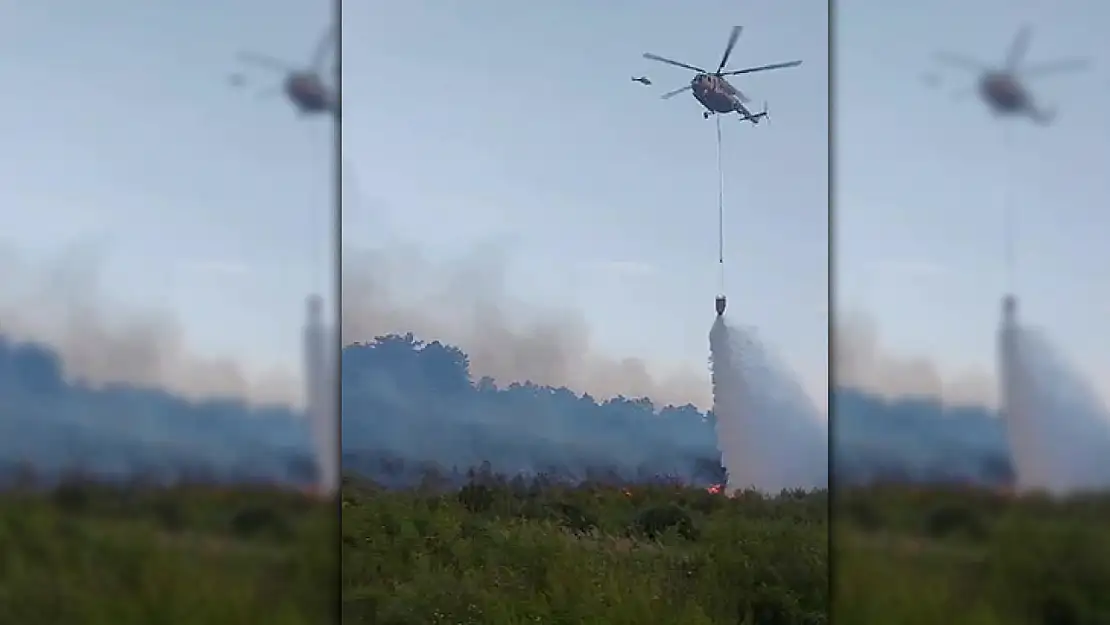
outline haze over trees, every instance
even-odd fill
[[[454,347],[408,334],[345,347],[342,357],[343,456],[345,469],[397,486],[414,483],[429,465],[448,473],[486,464],[496,472],[511,474],[544,472],[573,479],[602,475],[626,481],[671,477],[702,486],[723,479],[711,415],[691,406],[656,406],[644,398],[599,399],[566,390],[524,383],[500,386],[489,378],[472,379],[466,354]],[[153,480],[201,474],[213,480],[311,483],[313,472],[308,424],[288,407],[258,408],[236,400],[192,402],[163,391],[122,385],[94,388],[65,378],[59,357],[47,347],[0,338],[0,463],[7,478],[29,466],[42,476],[78,470],[110,478],[141,474]],[[948,409],[926,399],[882,400],[851,389],[840,389],[833,421],[837,478],[858,481],[884,480],[1006,482],[1009,472],[1004,435],[998,418],[983,408]]]

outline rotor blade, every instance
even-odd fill
[[[242,61],[256,66],[276,71],[284,72],[295,71],[296,68],[285,62],[269,56],[252,53],[240,53],[238,58]]]
[[[977,95],[979,90],[975,86],[971,86],[952,92],[950,95],[953,101],[965,101]]]
[[[283,89],[279,86],[275,86],[260,90],[256,92],[256,98],[260,99],[265,99],[275,97],[281,95]]]
[[[317,45],[313,54],[310,67],[316,72],[320,71],[327,57],[328,53],[333,51],[333,43],[335,31],[334,25],[325,31]]]
[[[926,73],[920,76],[920,80],[923,85],[929,88],[937,88],[941,86],[941,80],[939,76],[930,72],[931,73]]]
[[[749,68],[727,72],[720,74],[725,76],[734,75],[745,74],[776,69],[794,67],[798,66],[802,64],[801,60],[779,63]]]
[[[1028,50],[1032,33],[1030,25],[1023,25],[1016,34],[1007,54],[1005,62],[1005,66],[1010,72],[1015,72],[1024,58]]]
[[[961,55],[947,52],[940,52],[935,55],[935,59],[939,62],[948,66],[974,72],[983,72],[991,70],[988,65]]]
[[[653,53],[643,53],[643,58],[660,62],[702,73],[709,73],[705,69],[679,62],[652,54]]]
[[[1023,77],[1037,77],[1061,73],[1088,70],[1092,65],[1091,59],[1067,59],[1033,65],[1025,67],[1019,70],[1018,74]]]
[[[683,87],[672,91],[662,95],[660,99],[668,99],[674,96],[682,93],[688,90],[692,89],[692,85],[687,85]]]
[[[718,75],[723,70],[728,61],[732,51],[741,33],[742,27],[740,26],[734,26],[730,34],[727,45],[717,70]]]

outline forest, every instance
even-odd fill
[[[473,379],[466,355],[456,347],[395,334],[342,350],[342,450],[345,469],[395,485],[412,484],[430,465],[455,475],[487,462],[496,471],[509,474],[543,472],[573,480],[601,474],[634,481],[664,476],[703,486],[720,482],[723,476],[716,445],[713,414],[691,406],[655,406],[648,398],[597,398],[528,383],[498,384],[488,378]],[[307,423],[287,407],[255,407],[233,399],[192,402],[160,390],[118,385],[94,388],[65,377],[58,355],[42,345],[0,339],[0,480],[32,468],[43,477],[79,470],[111,480],[140,474],[153,481],[203,477],[211,481],[309,484],[315,474]],[[926,399],[882,400],[851,389],[838,389],[834,403],[833,467],[839,483],[868,483],[877,481],[950,482],[996,485],[1008,483],[1010,473],[1001,423],[994,414],[979,408],[948,408]]]
[[[459,477],[466,469],[487,463],[494,471],[511,475],[543,473],[574,481],[597,475],[639,481],[664,477],[703,487],[723,481],[715,432],[715,415],[692,406],[657,406],[646,398],[597,398],[525,382],[499,385],[489,378],[472,379],[467,356],[457,348],[434,341],[426,342],[410,334],[387,336],[368,343],[346,346],[342,356],[343,469],[395,486],[410,485],[431,466]],[[887,481],[927,483],[971,483],[996,486],[1010,481],[1008,454],[1000,419],[982,408],[951,408],[927,399],[883,400],[852,389],[838,389],[834,401],[833,469],[839,484],[860,484]]]

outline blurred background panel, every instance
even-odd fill
[[[333,610],[336,518],[329,498],[336,486],[334,387],[328,363],[335,305],[335,56],[334,11],[330,3],[281,1],[154,6],[114,1],[13,7],[0,25],[0,64],[10,92],[0,105],[0,160],[6,174],[0,201],[0,418],[0,556],[9,566],[0,567],[0,615],[25,622],[326,622]]]
[[[835,168],[836,269],[833,410],[837,615],[852,622],[1099,622],[1110,614],[1105,588],[1110,586],[1110,536],[1098,518],[1110,512],[1110,359],[1110,336],[1104,330],[1110,252],[1103,243],[1110,191],[1099,167],[1110,159],[1106,111],[1110,105],[1110,74],[1103,33],[1110,11],[1096,1],[941,3],[899,6],[861,0],[843,0],[836,5]]]

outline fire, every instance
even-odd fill
[[[724,491],[724,484],[715,484],[710,486],[706,490],[711,494],[722,494]]]

